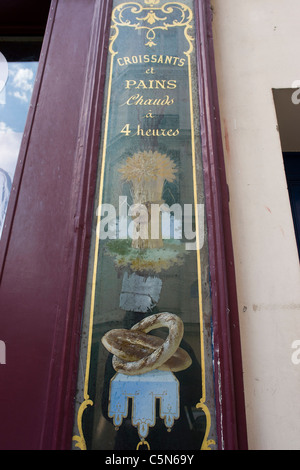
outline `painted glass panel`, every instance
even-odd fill
[[[205,201],[202,167],[197,83],[193,1],[169,2],[161,0],[126,2],[115,0],[112,15],[106,86],[106,104],[104,112],[92,244],[83,324],[74,434],[74,449],[125,450],[145,449],[158,450],[192,450],[217,448],[215,415],[208,249],[206,236]]]
[[[10,194],[25,125],[36,75],[42,40],[37,38],[7,37],[0,37],[0,239],[2,233]]]

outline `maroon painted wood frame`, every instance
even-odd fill
[[[0,366],[0,405],[1,409],[0,430],[0,449],[70,449],[74,417],[74,400],[78,367],[79,341],[89,253],[99,147],[110,17],[113,0],[52,0],[37,78],[21,148],[4,230],[0,245],[0,339],[6,343],[8,364]],[[219,119],[209,0],[195,0],[196,16],[202,141],[206,192],[212,288],[215,366],[217,383],[216,396],[219,447],[223,449],[247,449],[247,444],[242,379],[242,370],[233,260],[226,181]]]
[[[207,211],[212,302],[213,314],[214,360],[216,382],[216,400],[219,447],[228,450],[246,450],[248,446],[243,381],[243,374],[237,299],[233,250],[231,232],[229,208],[229,191],[226,180],[225,166],[221,131],[214,52],[212,27],[213,13],[209,0],[195,0],[196,35],[200,112],[201,137]]]

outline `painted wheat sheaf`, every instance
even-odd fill
[[[175,180],[177,171],[175,163],[166,155],[161,154],[156,151],[146,151],[136,153],[132,156],[127,158],[126,162],[119,170],[124,181],[131,182],[132,186],[134,201],[136,203],[141,203],[152,202],[150,203],[160,202],[162,199],[163,186],[165,181],[172,182]]]
[[[150,204],[161,204],[165,201],[162,200],[163,189],[165,181],[172,182],[175,180],[177,171],[175,163],[166,154],[162,154],[156,151],[143,151],[135,153],[133,156],[127,158],[125,163],[119,170],[122,180],[131,184],[133,199],[134,204],[142,204],[146,206],[148,210],[148,235],[147,239],[143,239],[139,238],[133,241],[132,246],[135,248],[161,248],[163,245],[161,234],[155,239],[151,239],[151,217]]]

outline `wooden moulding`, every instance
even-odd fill
[[[226,179],[218,100],[217,83],[215,68],[212,27],[213,14],[209,0],[195,0],[195,16],[199,94],[202,153],[207,213],[208,232],[213,318],[214,358],[216,385],[216,405],[219,448],[227,450],[247,450],[247,438],[240,337],[235,275],[229,209],[229,195]]]

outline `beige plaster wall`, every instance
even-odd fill
[[[290,88],[293,82],[300,79],[300,74],[298,46],[300,42],[300,0],[212,0],[214,37],[220,106],[227,176],[230,193],[230,206],[235,257],[241,332],[249,445],[249,449],[300,449],[300,364],[292,363],[292,343],[300,338],[300,270],[281,151],[281,147],[272,92],[272,88]]]

